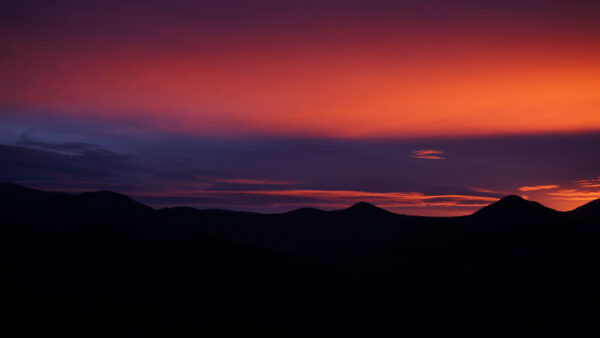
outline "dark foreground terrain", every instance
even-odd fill
[[[556,334],[568,336],[596,335],[600,301],[600,199],[569,212],[559,212],[511,195],[467,217],[433,218],[393,214],[363,202],[346,209],[328,212],[315,209],[301,209],[287,213],[270,215],[184,208],[152,209],[113,192],[82,193],[78,195],[44,192],[10,184],[0,184],[0,268],[3,285],[0,289],[0,337],[202,337],[271,336],[275,337],[354,336],[364,337],[450,335],[505,336],[530,336]]]

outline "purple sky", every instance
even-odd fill
[[[330,209],[341,208],[363,200],[397,212],[426,215],[465,215],[507,194],[519,194],[560,210],[568,210],[600,196],[600,2],[575,0],[476,0],[389,0],[358,1],[350,0],[115,1],[21,0],[0,3],[0,180],[46,189],[66,191],[111,190],[121,192],[156,207],[177,205],[273,212],[308,206]]]
[[[1,127],[0,180],[51,190],[80,191],[109,189],[131,195],[141,201],[157,207],[179,205],[207,208],[222,208],[270,212],[282,211],[304,206],[315,206],[328,209],[345,207],[359,200],[367,200],[397,212],[433,215],[465,214],[506,194],[522,194],[559,209],[568,209],[595,197],[600,189],[587,181],[587,186],[579,181],[597,180],[600,169],[600,133],[535,135],[396,140],[355,140],[259,137],[235,138],[202,137],[160,131],[123,121],[105,121],[22,116],[5,118]],[[435,149],[435,154],[421,156],[414,152]],[[567,195],[552,195],[566,191]]]

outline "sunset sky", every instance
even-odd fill
[[[0,8],[0,180],[58,191],[114,190],[156,207],[174,205],[270,212],[278,212],[306,206],[335,210],[365,200],[396,212],[423,215],[465,215],[508,194],[518,194],[560,210],[568,210],[600,196],[600,1],[507,0],[503,1],[468,0],[358,1],[353,0],[153,1],[24,1],[3,1]]]

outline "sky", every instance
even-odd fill
[[[267,212],[279,212],[306,206],[337,210],[363,200],[399,213],[440,216],[468,214],[508,194],[518,194],[559,210],[568,210],[600,197],[600,22],[599,1],[508,0],[504,1],[465,0],[375,1],[334,0],[174,1],[23,1],[3,1],[0,7],[0,180],[50,190],[67,191],[114,190],[156,207],[185,206]]]

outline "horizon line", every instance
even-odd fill
[[[344,208],[328,210],[309,206],[300,207],[280,212],[266,212],[250,211],[222,208],[199,208],[191,206],[181,205],[177,205],[173,206],[156,208],[149,205],[136,199],[135,194],[131,195],[110,190],[80,191],[48,190],[44,190],[36,188],[32,188],[24,185],[10,182],[0,182],[0,186],[5,185],[9,185],[45,193],[59,193],[77,196],[86,193],[97,193],[108,192],[128,198],[135,202],[154,210],[158,210],[180,208],[189,208],[201,211],[205,211],[216,210],[232,212],[257,214],[264,215],[280,215],[304,209],[312,209],[324,212],[331,212],[347,210],[359,205],[368,205],[378,209],[395,215],[419,217],[434,218],[445,218],[468,217],[487,207],[497,203],[508,198],[515,197],[524,201],[536,203],[543,207],[558,213],[564,214],[569,213],[589,204],[600,200],[600,198],[594,199],[580,205],[570,210],[562,211],[551,208],[537,201],[531,200],[515,194],[509,194],[502,197],[498,198],[489,204],[483,206],[472,213],[464,215],[448,216],[428,216],[400,213],[395,212],[379,206],[372,202],[362,200],[351,204]]]

